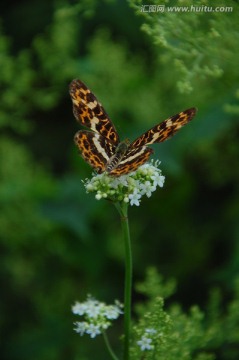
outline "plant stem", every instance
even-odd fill
[[[129,360],[129,347],[130,341],[131,319],[131,307],[132,285],[132,256],[130,236],[128,218],[127,209],[128,211],[128,204],[124,203],[120,204],[115,204],[121,216],[121,221],[124,240],[125,252],[125,274],[124,297],[124,349],[123,360]]]
[[[110,345],[106,332],[104,330],[103,335],[106,346],[107,349],[110,355],[113,360],[118,360],[118,358],[114,353]]]

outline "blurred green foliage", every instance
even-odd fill
[[[146,10],[142,12],[142,6],[146,3],[141,0],[129,0],[130,4],[135,8],[137,13],[143,15],[145,19],[142,29],[151,37],[155,45],[156,55],[163,64],[167,64],[174,67],[177,72],[178,79],[176,83],[180,92],[184,93],[188,93],[204,79],[217,78],[221,78],[226,73],[228,78],[233,80],[238,75],[237,71],[233,65],[237,62],[238,56],[238,49],[231,45],[239,41],[239,35],[237,27],[237,11],[228,11],[235,5],[235,1],[222,1],[218,4],[213,4],[207,0],[203,1],[199,0],[192,2],[188,0],[178,1],[172,1],[164,0],[160,2],[161,6],[165,6],[163,15],[157,17],[154,11]],[[180,17],[178,11],[166,11],[174,6],[184,8],[188,7],[193,9],[189,12],[180,11]],[[214,10],[218,6],[226,8],[224,14],[214,11],[210,11],[211,6]],[[152,0],[150,4],[158,5],[158,0]]]
[[[1,289],[0,314],[2,360],[106,359],[107,355],[100,338],[92,342],[73,333],[73,317],[69,310],[75,300],[84,298],[87,293],[107,302],[123,297],[124,255],[119,221],[110,203],[98,202],[84,191],[81,180],[90,175],[91,170],[78,155],[72,140],[77,127],[72,114],[68,85],[73,78],[81,78],[100,100],[113,120],[122,138],[129,136],[132,140],[144,131],[169,116],[188,107],[197,106],[199,111],[195,120],[171,141],[155,146],[155,158],[162,159],[162,169],[166,179],[166,187],[145,202],[138,208],[129,209],[133,247],[135,280],[144,278],[146,266],[153,264],[167,278],[177,278],[178,292],[165,301],[180,303],[186,310],[197,304],[206,311],[209,302],[211,314],[208,326],[203,323],[202,312],[195,307],[187,317],[176,305],[167,313],[180,329],[185,328],[192,322],[198,328],[199,340],[190,342],[189,358],[200,359],[212,359],[196,352],[205,340],[205,329],[212,334],[207,338],[211,345],[203,348],[218,359],[238,359],[238,296],[232,294],[239,267],[239,199],[238,136],[239,132],[238,105],[238,2],[220,1],[220,5],[233,5],[233,13],[140,13],[142,1],[66,1],[26,1],[20,2],[1,2],[0,65],[0,246],[1,252],[0,273]],[[220,287],[222,311],[217,308],[216,295],[209,301],[210,288]],[[186,1],[161,1],[162,4],[190,4]],[[159,312],[163,310],[161,300],[154,304]],[[142,300],[142,296],[135,292],[134,301]],[[121,333],[120,325],[110,337]],[[195,5],[208,4],[208,1],[196,1]]]
[[[202,312],[197,305],[191,306],[189,310],[185,313],[179,304],[173,304],[167,307],[167,313],[165,309],[164,299],[168,299],[172,295],[175,290],[175,285],[171,280],[167,282],[163,281],[162,277],[158,275],[154,268],[150,268],[147,272],[145,281],[137,285],[138,291],[148,296],[147,302],[143,304],[138,305],[138,314],[141,319],[139,323],[134,329],[134,333],[135,341],[145,334],[145,328],[154,329],[158,335],[154,340],[152,334],[147,335],[153,340],[154,349],[145,352],[144,359],[163,359],[167,360],[188,359],[202,360],[225,359],[235,359],[238,353],[239,315],[238,309],[239,303],[239,283],[237,278],[234,285],[235,287],[234,299],[229,301],[226,307],[223,308],[220,290],[214,289],[211,293],[206,313]],[[131,353],[132,359],[141,359],[142,353],[139,347],[134,346]]]

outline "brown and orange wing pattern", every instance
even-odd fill
[[[85,130],[81,130],[76,133],[74,139],[75,142],[80,151],[81,155],[85,161],[89,163],[98,173],[104,172],[107,164],[110,158],[114,155],[115,151],[115,146],[105,138],[99,134],[94,132]]]
[[[196,113],[196,108],[190,108],[175,115],[167,119],[161,123],[155,126],[146,132],[130,144],[130,145],[122,160],[120,161],[118,165],[110,174],[116,176],[118,176],[132,172],[145,163],[153,152],[153,149],[147,147],[147,145],[154,144],[152,143],[162,142],[173,136],[180,128],[190,122]]]
[[[76,79],[71,82],[69,89],[70,89],[70,95],[72,99],[73,105],[73,112],[75,117],[82,125],[87,127],[94,131],[94,132],[98,133],[113,143],[113,144],[118,145],[119,141],[119,137],[115,128],[109,117],[104,109],[100,103],[91,91],[87,87],[84,83],[77,79]]]
[[[137,148],[129,150],[128,150],[122,159],[119,163],[117,167],[113,169],[110,173],[110,175],[115,176],[119,176],[127,174],[133,171],[137,170],[137,168],[145,163],[153,152],[153,149],[146,147],[148,146],[144,146],[142,147]]]
[[[197,110],[196,108],[190,108],[175,115],[169,118],[157,125],[152,128],[139,137],[130,145],[130,149],[152,144],[165,141],[177,133],[176,132],[189,122],[190,122],[195,115]]]

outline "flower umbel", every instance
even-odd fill
[[[125,175],[116,178],[112,177],[105,173],[93,176],[91,179],[87,179],[83,182],[87,192],[92,192],[96,193],[95,198],[98,200],[103,199],[101,198],[110,200],[114,202],[121,202],[130,203],[131,206],[135,205],[139,207],[142,196],[145,195],[149,198],[152,194],[152,192],[156,191],[157,187],[163,187],[164,182],[165,178],[161,173],[161,171],[158,167],[160,163],[158,160],[152,161],[141,166],[135,171]]]
[[[92,298],[92,297],[88,296],[87,300],[81,303],[77,301],[72,307],[72,312],[77,315],[84,316],[84,321],[76,322],[74,323],[76,327],[73,329],[82,336],[87,333],[92,338],[94,338],[108,328],[111,324],[111,322],[119,317],[119,315],[123,313],[122,308],[123,306],[116,300],[114,305],[107,305]]]

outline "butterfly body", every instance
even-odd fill
[[[106,165],[106,172],[111,173],[112,170],[116,168],[123,158],[126,153],[128,149],[128,146],[126,142],[120,142],[115,151],[115,153],[108,161]]]
[[[90,90],[79,80],[73,80],[70,86],[70,93],[73,104],[73,112],[78,122],[91,130],[81,130],[77,132],[74,139],[76,144],[80,151],[82,156],[98,173],[107,172],[109,175],[116,176],[124,175],[136,170],[148,160],[153,151],[148,145],[155,143],[162,142],[174,135],[180,128],[192,120],[196,112],[196,108],[190,108],[171,117],[159,124],[153,127],[135,140],[130,144],[128,141],[120,142],[119,136],[111,120],[102,106]]]

